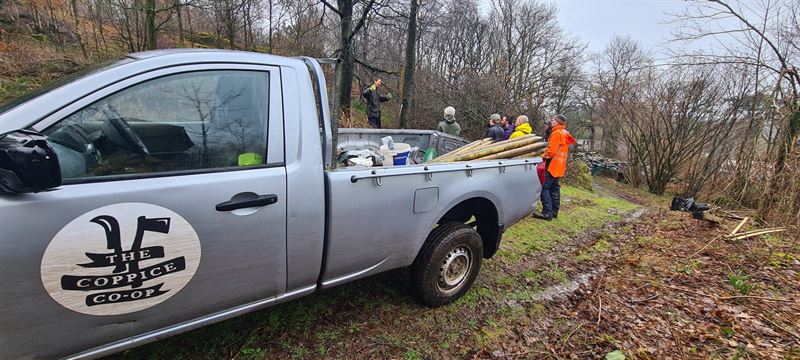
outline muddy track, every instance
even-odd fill
[[[587,268],[575,261],[576,255],[581,251],[591,247],[598,241],[606,237],[612,237],[619,239],[631,236],[622,230],[633,224],[637,223],[649,211],[645,207],[633,212],[626,214],[625,219],[619,221],[607,223],[599,228],[592,228],[581,234],[556,243],[544,253],[535,253],[526,255],[519,261],[512,265],[507,264],[501,259],[495,259],[491,262],[496,262],[506,273],[516,276],[526,270],[541,270],[556,265],[565,269],[570,278],[569,282],[556,284],[544,289],[543,293],[552,294],[552,296],[543,295],[537,298],[541,300],[548,300],[556,295],[563,296],[572,291],[578,290],[576,284],[585,284],[604,270]],[[525,285],[537,285],[529,281],[523,279],[517,279]],[[613,256],[620,249],[616,246],[609,255]]]

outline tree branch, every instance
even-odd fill
[[[333,11],[341,17],[344,17],[344,15],[335,7],[329,3],[325,0],[320,0],[323,5]]]
[[[355,27],[354,27],[349,36],[348,41],[352,41],[354,37],[363,26],[369,13],[371,10],[376,0],[370,0],[365,6],[362,12],[361,18]]]
[[[394,75],[398,76],[401,74],[398,72],[386,70],[367,64],[364,62],[356,58],[355,61],[356,63],[361,65],[370,70],[376,72],[378,72],[390,75]]]
[[[775,55],[781,63],[782,67],[785,69],[789,69],[788,65],[785,58],[779,50],[771,40],[760,30],[753,25],[747,20],[730,7],[728,4],[720,0],[709,0],[710,2],[719,4],[727,9],[727,11],[737,18],[746,26],[751,30],[760,36],[769,46],[773,51]]]

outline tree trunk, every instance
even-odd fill
[[[84,59],[88,59],[87,51],[82,38],[78,10],[77,0],[70,0],[70,5],[75,27],[75,32],[79,45],[79,47],[84,58]]]
[[[798,132],[800,132],[800,105],[792,104],[793,108],[789,116],[787,127],[782,144],[779,145],[778,153],[775,165],[775,170],[759,202],[758,209],[758,215],[763,219],[769,211],[771,205],[777,201],[778,195],[782,191],[776,189],[785,188],[790,188],[790,184],[781,184],[786,182],[797,181],[787,173],[787,160],[792,154],[794,150],[794,146],[798,140]]]
[[[97,31],[98,23],[100,22],[99,17],[99,12],[95,12],[95,9],[90,2],[87,4],[89,16],[95,20],[90,22],[92,29],[92,37],[94,41],[94,54],[100,53],[100,44]]]
[[[340,17],[340,62],[338,78],[337,107],[338,113],[348,118],[350,117],[352,83],[354,75],[354,63],[355,61],[352,46],[351,36],[353,15],[353,0],[337,0]]]
[[[270,54],[274,53],[273,48],[273,20],[274,22],[273,15],[273,1],[275,0],[268,0],[268,9],[269,21],[268,38],[268,42],[269,52]]]
[[[250,50],[254,49],[257,45],[257,40],[253,29],[256,15],[254,15],[254,11],[255,1],[251,0],[247,0],[245,7],[246,10],[244,19],[245,29],[245,33],[244,33],[247,45],[246,46],[246,50]],[[260,13],[260,7],[259,9],[259,15]]]
[[[128,35],[123,35],[123,38],[126,38],[128,48],[128,52],[132,53],[138,50],[135,46],[133,30],[131,24],[130,12],[126,10],[122,10],[124,15],[124,24],[120,25],[123,29],[122,33]],[[134,9],[134,12],[138,12],[138,9]]]
[[[413,77],[416,64],[416,57],[417,17],[420,0],[410,0],[410,10],[406,46],[404,71],[401,86],[401,108],[399,120],[399,128],[405,128],[408,116],[412,102],[413,85]]]
[[[157,48],[156,29],[155,21],[156,15],[156,4],[155,0],[146,0],[145,3],[145,36],[147,40],[146,45],[147,50],[154,50]]]
[[[183,23],[181,9],[182,5],[181,4],[181,0],[175,0],[174,3],[176,14],[176,15],[178,30],[180,48],[184,46],[184,38]]]
[[[793,153],[795,145],[798,141],[798,135],[800,132],[800,104],[791,104],[792,110],[789,115],[788,124],[784,137],[782,146],[780,146],[776,163],[776,175],[782,174],[786,169],[786,159]]]
[[[98,30],[101,40],[103,44],[103,48],[107,53],[109,48],[106,40],[104,27],[105,25],[103,19],[102,13],[103,7],[102,9],[102,4],[98,3],[96,5],[96,13],[97,17],[95,19],[97,23]],[[113,20],[110,20],[112,23],[113,25]]]
[[[235,15],[233,7],[234,5],[229,1],[225,1],[224,10],[224,15],[223,22],[225,26],[226,35],[229,41],[229,47],[234,50],[237,49],[236,44],[236,38]]]
[[[64,41],[61,34],[62,32],[60,28],[58,19],[55,14],[55,10],[54,10],[52,1],[47,1],[47,7],[49,18],[48,22],[49,22],[48,26],[52,28],[56,41],[55,42],[56,47],[59,51],[63,53],[64,49],[63,47]]]
[[[220,49],[223,48],[222,33],[221,24],[223,16],[219,1],[214,1],[213,4],[214,10],[213,8],[214,14],[214,29],[216,37],[215,40],[215,46]]]
[[[189,36],[190,48],[194,48],[195,41],[194,36],[194,31],[191,18],[191,8],[187,8],[186,14],[187,18],[187,24],[189,32]]]

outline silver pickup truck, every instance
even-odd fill
[[[465,162],[407,166],[334,168],[334,140],[321,65],[311,58],[288,58],[246,52],[169,50],[134,54],[75,76],[0,107],[0,359],[38,358],[96,358],[392,269],[410,266],[412,290],[423,304],[434,306],[450,303],[465,293],[476,279],[483,259],[493,257],[504,230],[531,212],[541,188],[534,170],[540,159]]]

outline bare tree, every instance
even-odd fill
[[[755,81],[757,95],[762,88],[766,104],[758,105],[773,107],[775,111],[761,113],[773,117],[764,119],[768,126],[776,125],[777,134],[767,136],[768,145],[774,139],[779,146],[767,145],[766,154],[774,159],[771,179],[765,189],[759,207],[764,211],[775,198],[774,190],[794,177],[786,173],[789,169],[787,160],[793,158],[800,133],[800,77],[797,67],[800,56],[797,39],[799,35],[797,15],[799,6],[796,2],[762,0],[753,2],[710,0],[705,2],[695,1],[693,8],[676,17],[676,22],[682,26],[676,34],[676,40],[689,42],[710,38],[722,44],[722,52],[715,53],[675,51],[676,63],[689,66],[709,64],[734,66],[749,69],[758,75]],[[753,131],[761,132],[760,126]],[[767,79],[771,84],[761,83]]]
[[[349,116],[350,112],[350,107],[352,87],[355,65],[355,59],[353,51],[353,46],[354,38],[363,27],[375,4],[376,0],[368,0],[362,7],[360,17],[355,21],[353,17],[354,9],[359,0],[337,0],[337,6],[333,5],[326,0],[320,0],[323,4],[337,15],[340,29],[339,36],[339,47],[337,51],[340,62],[337,67],[338,71],[337,78],[338,87],[336,95],[336,99],[337,112]]]
[[[399,122],[399,128],[405,128],[409,112],[412,102],[412,95],[414,87],[413,77],[416,65],[417,27],[417,20],[419,4],[419,0],[410,0],[410,5],[406,44],[405,61],[401,86],[401,108]]]

